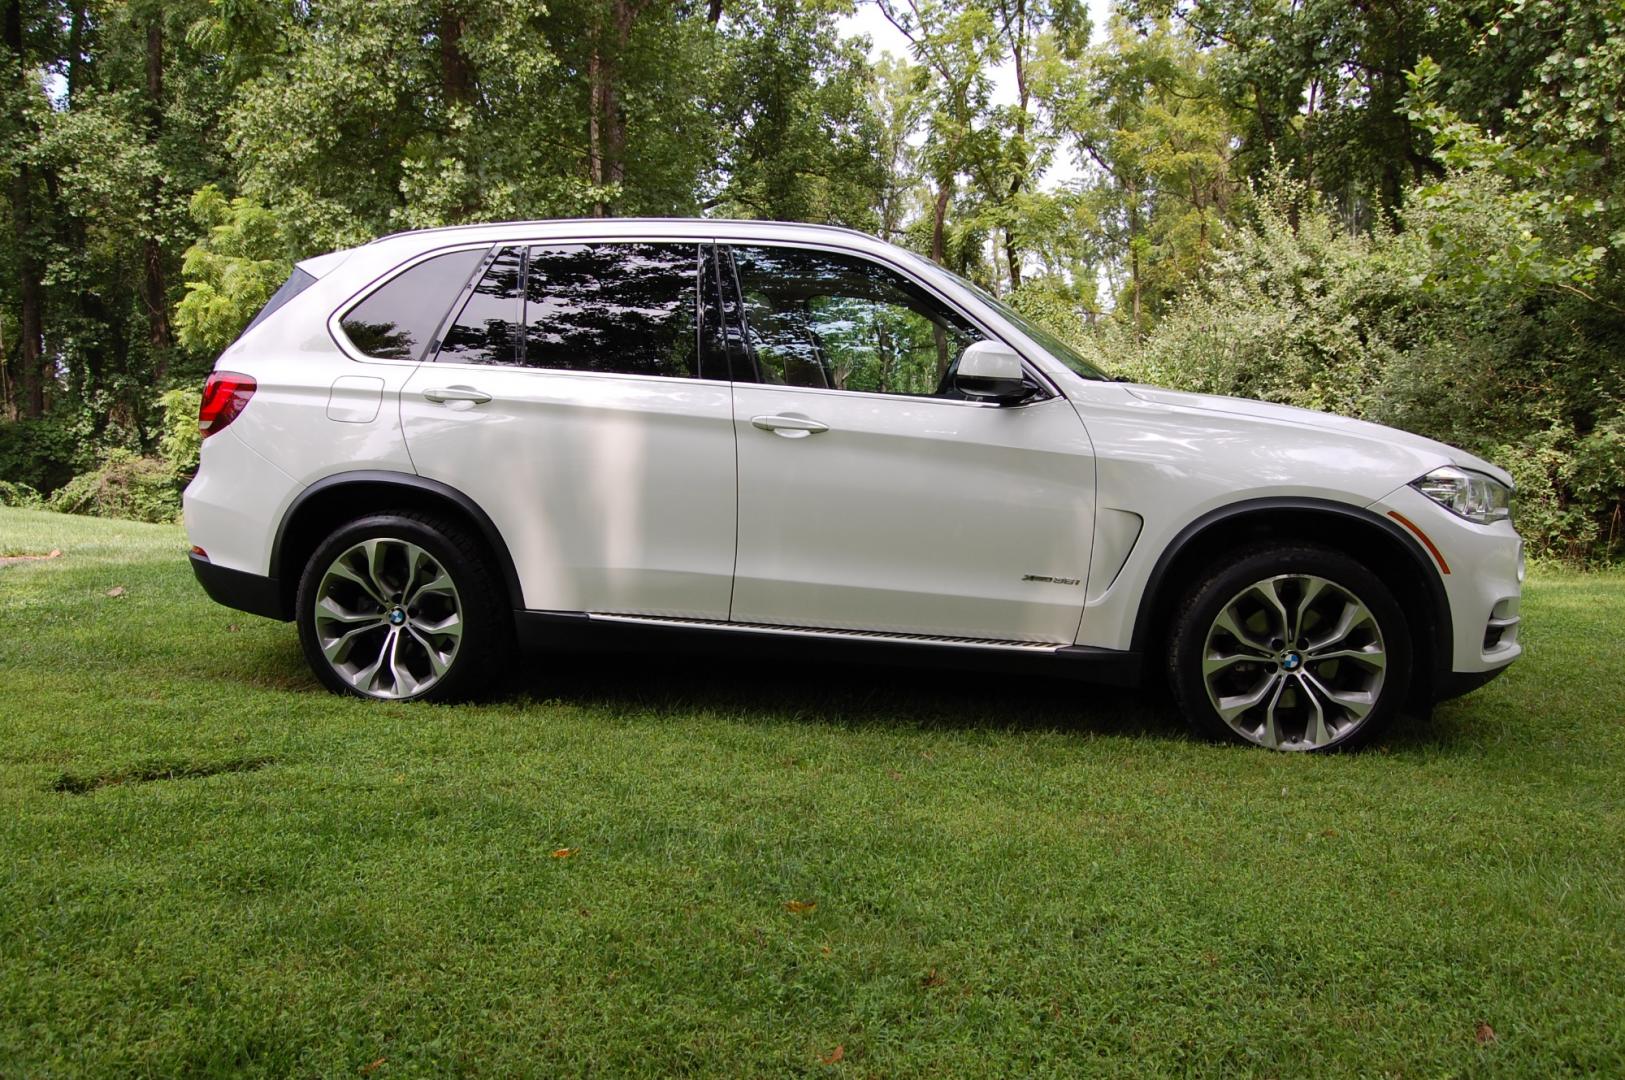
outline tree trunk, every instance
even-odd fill
[[[595,44],[589,59],[589,175],[595,185],[615,185],[624,181],[626,126],[620,103],[620,61],[629,43],[632,26],[645,3],[629,0],[610,0],[610,24],[607,34],[601,29],[594,34]],[[612,208],[601,198],[594,206],[594,217],[608,216]]]
[[[143,302],[147,312],[154,381],[161,381],[165,373],[173,340],[168,310],[166,273],[163,249],[157,233],[163,185],[161,176],[153,176],[149,186],[149,211],[152,216],[151,230],[143,242]],[[160,13],[154,13],[147,26],[146,43],[146,80],[149,145],[157,146],[163,131],[163,32]]]
[[[468,62],[460,47],[465,27],[464,17],[450,6],[441,10],[438,25],[442,88],[447,103],[465,104],[472,99],[472,73]]]
[[[72,110],[75,104],[77,94],[83,90],[85,64],[84,47],[84,26],[86,18],[86,5],[80,1],[72,5],[70,20],[66,91],[66,103],[68,110]]]
[[[37,418],[43,415],[45,406],[45,382],[42,313],[43,306],[42,269],[34,237],[33,205],[34,181],[31,166],[25,161],[20,161],[12,178],[12,220],[18,272],[19,330],[14,378],[15,392],[14,410],[19,417]],[[11,0],[5,7],[4,24],[5,46],[12,53],[13,64],[8,72],[18,94],[25,93],[28,74],[23,45],[21,1]],[[18,126],[21,136],[31,143],[33,133],[26,121]]]
[[[951,180],[946,180],[940,183],[933,209],[933,219],[931,257],[933,261],[940,265],[945,265],[945,220],[947,209],[951,196]]]

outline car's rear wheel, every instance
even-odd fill
[[[474,539],[454,524],[431,516],[403,512],[371,515],[342,526],[316,549],[303,571],[296,599],[298,627],[306,658],[322,683],[335,692],[388,700],[454,700],[488,687],[510,649],[513,625],[499,585]]]
[[[1410,633],[1401,608],[1383,581],[1354,559],[1333,550],[1304,545],[1271,545],[1235,553],[1202,579],[1174,620],[1169,658],[1171,683],[1181,711],[1199,732],[1281,750],[1308,751],[1351,748],[1372,738],[1398,711],[1407,694],[1413,663]]]

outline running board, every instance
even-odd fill
[[[971,638],[832,628],[795,627],[767,624],[692,619],[673,616],[589,612],[585,614],[590,621],[699,630],[726,631],[793,637],[826,638],[993,650],[1007,650],[1031,653],[1054,653],[1066,647],[1065,643]]]
[[[1139,652],[1048,642],[996,640],[836,629],[779,626],[640,614],[515,610],[515,627],[522,645],[529,649],[568,653],[681,653],[725,656],[731,662],[753,658],[812,660],[938,668],[959,672],[982,671],[1056,676],[1119,686],[1140,686],[1145,660]]]

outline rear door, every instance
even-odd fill
[[[737,622],[1062,644],[1074,642],[1083,606],[1093,522],[1094,462],[1088,436],[1071,404],[1035,382],[1033,396],[1024,404],[1000,407],[963,400],[953,389],[952,366],[966,345],[984,336],[966,317],[909,277],[860,255],[765,244],[731,249],[744,320],[746,350],[758,382],[736,385],[734,417],[739,455],[738,557],[731,617]]]
[[[451,312],[430,357],[407,381],[400,413],[415,470],[473,497],[499,528],[517,565],[527,609],[727,618],[735,542],[735,466],[730,385],[713,342],[716,320],[697,287],[710,246],[689,242],[544,242],[494,248]]]

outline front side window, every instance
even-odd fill
[[[763,381],[772,384],[915,396],[958,397],[952,386],[951,368],[966,346],[983,337],[967,320],[894,271],[860,257],[794,248],[738,247],[733,252],[748,339]]]
[[[450,252],[423,260],[391,279],[348,310],[339,321],[345,334],[362,353],[379,359],[420,360],[432,342],[436,330],[488,252],[486,248]]]

